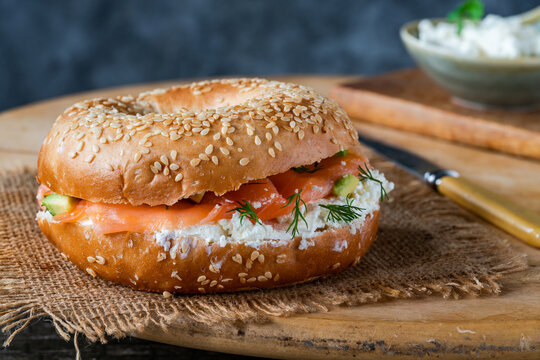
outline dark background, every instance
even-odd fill
[[[443,16],[457,4],[459,0],[206,0],[195,1],[123,0],[51,1],[31,0],[0,0],[0,110],[67,93],[131,83],[205,76],[304,73],[352,73],[373,74],[414,65],[400,43],[398,31],[401,24],[417,18]],[[540,0],[485,0],[487,11],[506,15],[524,11],[540,4]]]
[[[49,0],[0,0],[0,110],[68,93],[124,84],[172,79],[229,75],[254,75],[300,73],[352,73],[373,74],[414,65],[399,41],[398,30],[403,23],[418,18],[443,16],[460,1],[450,0],[202,0],[198,1],[120,0],[53,1]],[[182,348],[135,339],[125,339],[104,345],[92,345],[80,340],[83,358],[138,359],[237,359],[233,356]],[[49,321],[39,320],[19,334],[9,348],[0,351],[0,358],[8,360],[23,359],[74,359],[73,344],[65,342],[58,337]],[[508,15],[524,11],[540,4],[540,0],[485,0],[487,12]]]

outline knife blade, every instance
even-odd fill
[[[458,204],[509,233],[531,245],[540,248],[540,215],[514,202],[468,180],[455,171],[441,168],[437,165],[419,156],[401,148],[390,145],[364,135],[358,134],[359,141],[366,145],[423,181],[441,194],[449,198]]]

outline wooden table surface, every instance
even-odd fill
[[[540,358],[540,251],[513,239],[512,244],[521,251],[528,254],[530,269],[510,276],[503,280],[503,293],[497,297],[471,298],[459,300],[444,300],[438,297],[395,301],[354,307],[338,307],[329,312],[295,316],[288,318],[273,318],[270,323],[261,325],[245,325],[241,329],[233,328],[227,335],[219,335],[204,327],[192,326],[187,329],[178,324],[173,324],[167,333],[157,328],[150,328],[133,335],[145,339],[189,347],[247,355],[281,358],[323,358],[330,356],[337,358],[413,358],[428,354],[444,358],[493,357],[526,359]],[[372,136],[407,148],[447,168],[455,169],[474,181],[535,210],[540,212],[540,162],[456,144],[358,122],[358,129]],[[35,167],[37,155],[42,141],[55,119],[63,110],[77,100],[93,97],[135,93],[172,84],[160,83],[108,89],[67,96],[10,110],[0,114],[0,168],[11,168],[22,165]],[[326,95],[332,85],[344,80],[351,81],[353,77],[290,76],[277,79],[309,85]]]

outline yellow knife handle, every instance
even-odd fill
[[[440,193],[451,199],[458,204],[511,234],[531,245],[540,248],[540,215],[488,190],[469,181],[461,177],[443,176],[437,180],[437,188]]]

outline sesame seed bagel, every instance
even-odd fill
[[[284,172],[292,167],[310,164],[357,145],[356,133],[349,118],[336,103],[303,86],[259,79],[229,79],[202,82],[144,93],[134,97],[101,98],[80,102],[67,109],[56,121],[41,147],[38,162],[38,180],[55,192],[94,202],[139,205],[171,205],[182,199],[210,190],[219,195],[238,188],[246,182]]]
[[[276,247],[269,242],[255,248],[237,242],[221,245],[216,243],[208,245],[204,239],[184,238],[177,239],[181,245],[176,253],[172,251],[167,252],[155,242],[154,234],[126,232],[106,235],[96,235],[90,226],[86,226],[80,223],[57,223],[38,217],[39,225],[47,237],[61,252],[64,257],[92,276],[96,276],[141,290],[169,293],[209,293],[270,288],[309,281],[319,277],[337,273],[357,263],[375,239],[379,218],[378,210],[367,216],[361,228],[353,234],[348,227],[326,230],[311,239],[316,245],[300,250],[300,236]],[[338,252],[336,245],[344,241],[350,244],[345,248],[341,248]]]

